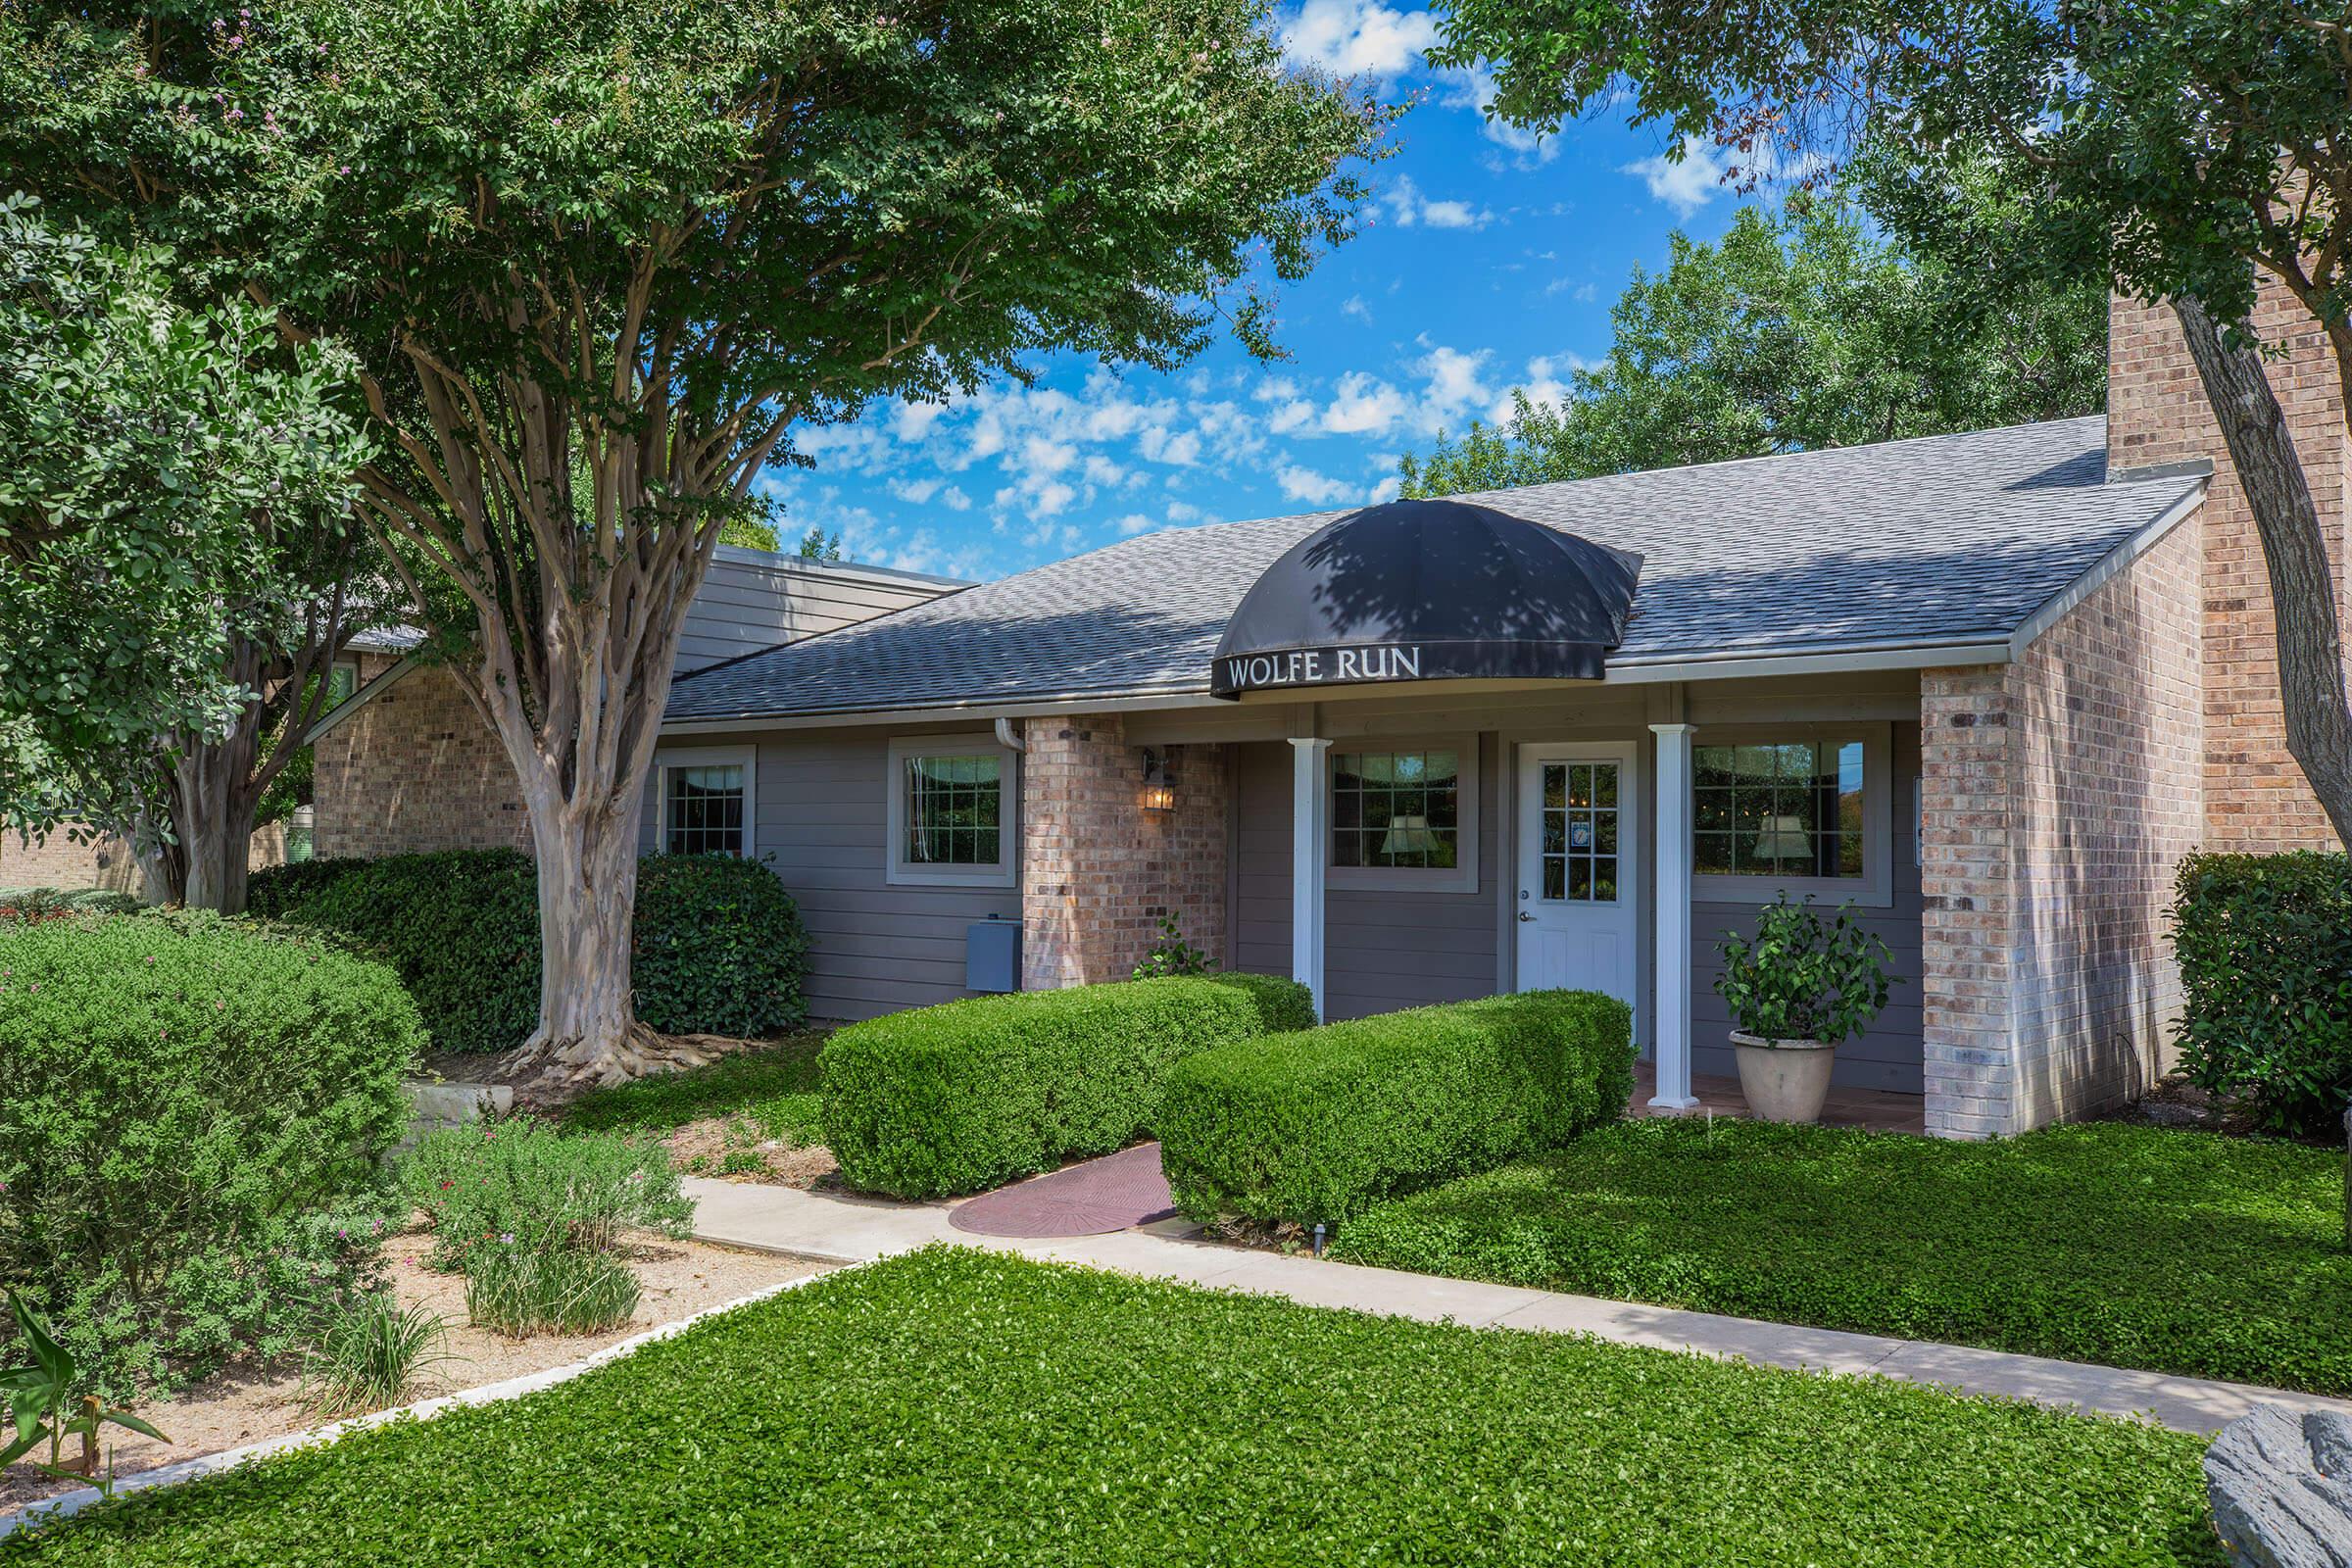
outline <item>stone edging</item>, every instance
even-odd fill
[[[776,1284],[634,1335],[569,1363],[294,1433],[282,1434],[232,1448],[205,1454],[122,1477],[114,1488],[116,1496],[231,1470],[246,1463],[292,1450],[330,1444],[351,1433],[406,1417],[426,1421],[450,1409],[504,1401],[554,1387],[659,1341],[670,1338],[711,1317],[758,1302],[865,1263],[852,1262]],[[98,1488],[88,1487],[34,1500],[14,1517],[0,1519],[0,1541],[40,1522],[72,1516],[103,1500]]]

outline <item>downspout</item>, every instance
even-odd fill
[[[998,742],[1006,749],[1017,754],[1025,753],[1025,743],[1014,728],[1014,720],[1001,716],[994,720],[994,730]]]

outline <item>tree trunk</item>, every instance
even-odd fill
[[[2322,524],[2284,416],[2256,349],[2231,342],[2196,300],[2180,298],[2174,307],[2257,527],[2272,591],[2287,746],[2341,841],[2352,846],[2352,703],[2348,701],[2336,593]]]
[[[216,740],[182,735],[168,789],[169,808],[182,879],[179,901],[187,906],[235,915],[246,907],[250,846],[259,796],[254,777],[264,713],[262,703],[247,703],[228,734]],[[255,679],[245,666],[259,666],[249,648],[239,646],[235,671]]]
[[[664,1037],[636,1020],[630,963],[638,865],[638,820],[633,805],[640,795],[645,768],[635,768],[630,779],[575,778],[569,800],[559,787],[552,768],[518,764],[525,773],[523,795],[533,833],[542,949],[542,992],[539,1028],[507,1061],[511,1071],[535,1073],[534,1084],[547,1090],[622,1082],[645,1074],[704,1064],[715,1056],[686,1041]]]

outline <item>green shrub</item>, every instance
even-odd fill
[[[515,1340],[543,1333],[574,1336],[604,1333],[628,1323],[636,1312],[641,1293],[637,1279],[625,1263],[608,1254],[568,1249],[489,1244],[476,1250],[468,1261],[466,1299],[473,1325]]]
[[[1618,1118],[1632,1090],[1631,1013],[1623,1002],[1592,992],[1548,991],[1415,1009],[1232,1045],[1194,1056],[1174,1071],[1159,1124],[1163,1164],[1180,1208],[1202,1221],[1228,1212],[1262,1221],[1345,1221],[1372,1201],[1559,1145],[1581,1131]]]
[[[1788,1323],[2340,1395],[2352,1394],[2352,1253],[2342,1246],[2343,1153],[2297,1143],[2095,1122],[1978,1143],[1744,1120],[1635,1119],[1575,1139],[1568,1147],[1375,1206],[1341,1229],[1334,1253],[1348,1261]]]
[[[1311,999],[1297,982],[1256,975],[1160,978],[967,1000],[860,1022],[836,1033],[822,1051],[822,1114],[826,1141],[851,1185],[907,1199],[980,1190],[1055,1165],[1068,1156],[1111,1152],[1157,1124],[1166,1078],[1178,1062],[1202,1050],[1311,1022]]]
[[[676,1239],[689,1233],[693,1210],[660,1144],[604,1134],[564,1134],[551,1123],[520,1117],[437,1130],[424,1138],[401,1160],[401,1183],[412,1204],[425,1213],[433,1227],[432,1263],[443,1269],[467,1267],[470,1254],[486,1247],[605,1252],[624,1226],[649,1229]]]
[[[270,868],[253,876],[249,904],[255,914],[338,932],[394,966],[415,997],[438,1050],[457,1052],[499,1052],[519,1046],[537,1024],[541,955],[534,870],[530,857],[513,849],[390,857],[381,860],[326,859]],[[640,1018],[662,1032],[759,1037],[788,1029],[804,1019],[805,931],[790,896],[767,867],[728,857],[648,857],[640,862],[632,975]]]
[[[804,986],[808,942],[795,903],[769,868],[727,855],[647,857],[640,864],[631,978],[640,1020],[664,1033],[708,1033],[740,1038],[762,1038],[796,1027],[807,1019]]]
[[[306,937],[215,917],[143,915],[0,924],[0,1277],[25,1291],[106,1390],[117,1394],[200,1374],[240,1349],[271,1354],[291,1347],[318,1297],[350,1289],[373,1264],[377,1227],[386,1214],[376,1163],[408,1123],[400,1082],[424,1042],[416,1008],[390,971]]]
[[[2352,890],[2343,854],[2300,852],[2270,856],[2199,854],[2186,858],[2180,867],[2172,915],[2186,1002],[2180,1035],[2182,1068],[2201,1088],[2247,1104],[2267,1131],[2340,1140],[2344,1110],[2352,1099]]]

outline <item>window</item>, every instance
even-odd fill
[[[1475,891],[1477,855],[1475,737],[1442,743],[1392,745],[1379,749],[1334,750],[1329,760],[1331,846],[1328,886],[1399,890]]]
[[[355,660],[337,660],[330,664],[326,702],[321,711],[331,710],[356,693],[359,683],[359,665]]]
[[[663,853],[675,855],[720,854],[750,858],[753,851],[752,811],[755,754],[752,747],[664,752],[659,760],[660,792],[659,846]]]
[[[1619,795],[1621,762],[1600,759],[1592,761],[1544,761],[1541,767],[1542,898],[1547,901],[1605,904],[1619,901],[1620,837]]]
[[[1888,903],[1887,755],[1885,729],[1863,731],[1703,735],[1693,750],[1693,870],[1696,896],[1704,902],[1764,903],[1779,890],[1869,904]]]
[[[890,881],[905,884],[1011,886],[1016,878],[1015,848],[1010,830],[1017,787],[1013,757],[991,740],[950,738],[894,742],[890,749],[889,831],[891,843]]]

